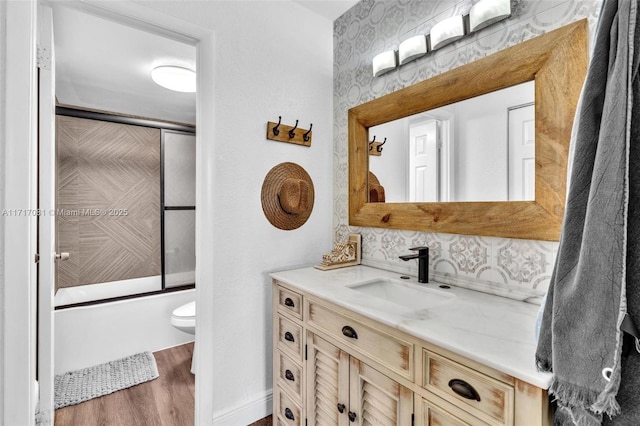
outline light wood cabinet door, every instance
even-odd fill
[[[402,425],[410,425],[413,412],[413,392],[354,357],[336,347],[309,331],[307,339],[308,351],[307,378],[307,414],[308,424],[320,426],[375,425],[391,426]]]
[[[413,403],[413,392],[359,360],[351,356],[350,361],[350,406],[349,415],[354,425],[388,425],[412,425]]]
[[[324,426],[349,425],[347,414],[349,405],[349,355],[313,333],[308,333],[307,341],[308,349],[307,380],[307,420],[310,425]]]

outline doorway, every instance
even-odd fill
[[[184,24],[167,16],[149,18],[144,6],[138,6],[127,4],[115,3],[104,6],[110,9],[82,4],[73,4],[74,11],[79,11],[90,15],[123,23],[156,35],[170,36],[181,42],[187,42],[193,45],[199,53],[198,60],[198,70],[211,70],[213,59],[213,34],[209,31],[198,28],[184,28]],[[208,149],[200,142],[205,134],[212,135],[211,124],[203,123],[201,131],[196,138],[196,198],[203,201],[203,206],[210,204],[209,195],[199,190],[204,162]],[[211,229],[206,224],[199,226],[201,212],[195,212],[196,230],[203,238],[196,241],[196,253],[211,253],[210,240]],[[49,384],[41,381],[41,395],[40,408],[46,410],[52,420],[52,377]],[[210,73],[203,75],[199,73],[198,80],[199,91],[212,97],[213,89],[213,80]],[[211,418],[212,408],[205,397],[206,404],[196,404],[196,424],[199,418]],[[49,321],[53,318],[52,301],[48,299],[47,303],[40,303],[40,317],[43,322]],[[52,286],[50,281],[41,284],[40,300],[52,298]],[[212,105],[196,100],[194,111],[206,112],[208,116],[213,116]],[[195,280],[206,279],[211,275],[210,269],[197,267]],[[202,390],[210,380],[204,379],[196,382],[196,401],[199,401]],[[200,379],[211,375],[211,368],[205,366],[198,369]],[[199,346],[202,351],[212,346],[207,335]],[[41,358],[52,359],[52,353],[46,353],[47,348],[40,346]],[[39,341],[52,340],[52,336],[41,336],[47,332],[48,328],[40,331]],[[66,4],[62,5],[54,4],[54,9],[58,7],[70,9],[70,5]],[[199,317],[199,324],[206,323],[206,314]],[[41,8],[38,12],[38,20],[45,16]],[[196,293],[212,292],[208,289],[202,292],[198,291]],[[52,376],[50,371],[44,375]],[[202,295],[196,294],[196,300]],[[56,207],[43,205],[40,207]],[[42,243],[41,247],[49,246]],[[94,106],[93,109],[101,109]]]

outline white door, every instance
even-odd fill
[[[434,119],[430,119],[420,123],[412,124],[409,130],[410,145],[409,158],[409,202],[435,202],[440,201],[439,189],[440,185],[439,178],[440,174],[439,170],[440,166],[439,155],[439,121]]]
[[[522,201],[535,200],[535,118],[534,105],[531,104],[520,107],[509,109],[508,116],[509,146],[509,201]]]
[[[53,335],[54,331],[53,299],[54,295],[55,271],[55,175],[55,77],[52,10],[49,6],[39,5],[38,14],[38,32],[37,36],[39,80],[38,88],[39,106],[38,136],[39,140],[39,169],[38,173],[39,189],[38,201],[40,212],[38,223],[38,248],[40,259],[39,264],[38,287],[38,379],[40,390],[40,412],[47,424],[53,423],[54,365]]]

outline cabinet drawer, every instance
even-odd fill
[[[298,403],[302,403],[302,368],[297,363],[293,361],[287,356],[280,352],[275,352],[276,360],[276,374],[278,374],[278,384],[285,387],[291,391],[292,396],[296,397]]]
[[[365,356],[371,358],[385,367],[410,380],[413,380],[413,344],[404,340],[368,326],[360,321],[341,314],[331,309],[313,302],[308,302],[307,323],[326,332],[330,337],[357,349]]]
[[[501,425],[512,425],[514,416],[514,388],[493,378],[429,351],[423,351],[424,371],[423,386],[428,390],[468,412],[487,423]]]
[[[295,359],[300,361],[302,358],[302,327],[290,320],[278,314],[278,333],[279,337],[278,344],[278,348],[287,353]]]
[[[488,426],[487,424],[474,418],[469,414],[452,405],[448,405],[449,408],[436,404],[432,401],[421,398],[422,410],[422,425],[427,426]],[[439,403],[443,402],[441,399]]]
[[[278,301],[278,312],[285,312],[302,321],[302,311],[303,313],[302,304],[302,296],[299,294],[287,289],[277,285]]]
[[[302,411],[298,404],[294,403],[285,392],[279,390],[276,394],[277,401],[275,405],[277,409],[277,415],[279,423],[288,426],[301,426],[301,417]]]
[[[471,424],[464,421],[442,408],[424,399],[421,399],[422,404],[421,411],[423,417],[422,422],[422,426],[471,426]]]

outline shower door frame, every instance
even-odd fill
[[[98,298],[92,298],[75,302],[65,303],[54,303],[55,310],[86,306],[135,298],[191,289],[195,288],[195,282],[177,286],[165,287],[165,243],[164,214],[166,210],[164,200],[164,133],[169,132],[193,135],[197,137],[196,127],[158,120],[135,117],[113,113],[91,111],[68,106],[56,106],[54,115],[114,123],[160,129],[160,208],[159,212],[160,252],[160,262],[161,266],[160,279],[160,284],[157,290],[146,289],[141,291]],[[95,284],[107,286],[110,282]],[[195,206],[187,209],[196,211]],[[72,288],[85,286],[81,284]],[[187,208],[179,207],[182,211]]]

